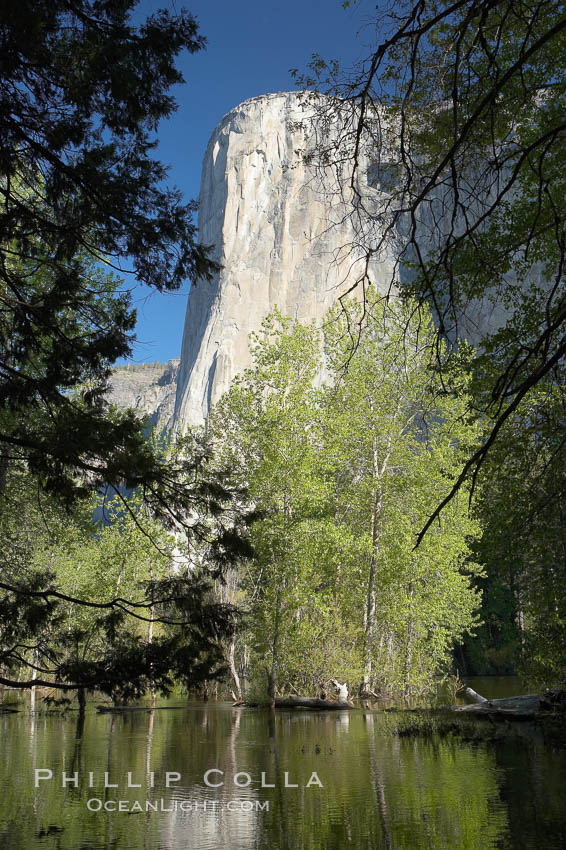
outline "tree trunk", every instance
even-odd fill
[[[381,505],[380,495],[375,491],[371,518],[372,528],[372,554],[370,560],[365,613],[364,619],[365,627],[364,672],[362,687],[365,691],[371,690],[373,685],[372,678],[373,667],[372,663],[375,626],[376,596],[376,583],[379,546],[379,532],[378,528]]]
[[[228,659],[227,659],[229,668],[234,684],[236,695],[238,701],[242,699],[242,696],[240,680],[235,664],[235,638],[232,638],[229,646]]]
[[[373,670],[372,662],[375,627],[376,593],[376,582],[380,541],[379,524],[382,507],[382,485],[381,480],[386,470],[389,457],[390,444],[380,467],[379,462],[376,437],[372,439],[372,452],[373,474],[375,485],[373,496],[371,519],[372,551],[368,580],[365,618],[365,628],[364,673],[362,689],[366,691],[372,690],[373,684],[372,678]]]
[[[411,676],[412,660],[413,638],[413,619],[411,614],[412,604],[412,600],[414,593],[414,586],[411,581],[409,593],[410,607],[409,616],[407,626],[407,639],[405,657],[405,696],[409,696],[411,689]]]
[[[148,630],[148,643],[151,647],[153,641],[154,621],[153,617],[154,613],[153,600],[151,607],[150,605],[149,614],[150,620]],[[150,665],[150,681],[152,702],[155,703],[157,694],[153,677],[153,669]],[[150,558],[149,568],[150,576],[150,580],[153,584],[153,563]],[[152,590],[152,601],[153,599],[153,588]]]
[[[374,626],[376,603],[376,597],[375,584],[377,569],[377,561],[374,553],[371,557],[367,591],[365,619],[365,633],[364,666],[363,689],[367,691],[370,690],[372,682],[372,666]]]
[[[2,456],[0,458],[0,498],[4,495],[6,487],[7,481],[9,461],[6,457]]]
[[[86,697],[84,688],[79,688],[77,692],[77,697],[79,709],[79,718],[84,716],[86,705]]]
[[[280,584],[277,594],[276,601],[276,608],[273,640],[272,647],[272,655],[271,668],[268,674],[268,692],[269,704],[272,709],[275,705],[275,693],[279,662],[280,631],[281,623],[282,590]]]
[[[37,673],[36,667],[38,660],[38,652],[36,647],[32,654],[32,662],[33,666],[31,679],[34,680],[38,678]],[[34,713],[36,706],[36,689],[33,685],[30,690],[30,710]]]

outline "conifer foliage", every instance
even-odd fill
[[[177,108],[170,87],[183,81],[175,62],[181,51],[196,52],[205,46],[194,18],[187,12],[156,11],[144,20],[134,0],[8,0],[0,6],[0,527],[0,682],[23,687],[38,683],[83,691],[99,688],[117,698],[139,694],[149,682],[166,691],[176,677],[192,685],[218,672],[220,657],[216,642],[232,633],[233,612],[214,603],[209,579],[170,563],[168,571],[153,578],[141,568],[152,560],[131,530],[156,540],[151,523],[160,522],[161,532],[183,529],[219,573],[236,557],[240,543],[233,515],[225,521],[236,496],[219,475],[207,476],[207,447],[180,440],[173,451],[147,439],[143,421],[132,412],[111,409],[105,397],[112,364],[131,353],[135,315],[128,290],[113,271],[128,263],[137,280],[161,291],[177,290],[185,279],[207,281],[217,266],[198,242],[193,217],[196,207],[165,182],[167,168],[154,157],[157,124]],[[123,514],[114,533],[115,557],[103,559],[110,537],[59,511],[80,509],[87,497],[104,487],[119,495]],[[150,640],[143,630],[156,623]],[[129,569],[138,579],[124,582]],[[135,506],[124,494],[134,492]]]

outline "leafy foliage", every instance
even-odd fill
[[[475,663],[512,664],[538,684],[550,685],[563,681],[566,674],[564,643],[566,612],[564,564],[565,523],[564,504],[565,493],[564,468],[564,385],[540,384],[521,406],[506,427],[502,442],[486,465],[482,481],[482,499],[478,501],[477,512],[485,530],[476,556],[486,566],[489,575],[486,625],[490,632],[480,632],[481,644],[469,643],[467,649]]]
[[[128,290],[108,269],[130,262],[137,279],[162,291],[176,290],[185,278],[207,280],[218,267],[195,236],[194,203],[184,203],[178,190],[165,185],[166,169],[154,156],[156,125],[176,108],[169,90],[183,79],[174,62],[182,49],[194,53],[205,45],[190,14],[159,11],[134,24],[136,0],[93,0],[30,2],[4,4],[0,12],[0,522],[4,534],[0,558],[0,662],[4,682],[24,687],[36,682],[78,690],[99,688],[120,699],[139,694],[149,683],[166,691],[175,677],[194,685],[219,669],[221,641],[233,631],[233,609],[215,603],[206,566],[212,564],[217,577],[245,551],[238,530],[238,493],[228,487],[221,470],[207,476],[209,452],[205,444],[189,435],[170,448],[146,437],[143,421],[132,411],[120,412],[110,407],[105,397],[113,362],[131,353],[135,315]],[[114,528],[94,531],[85,525],[83,500],[101,490],[118,498],[124,514],[114,510]],[[183,532],[191,548],[182,571],[172,562],[170,531]],[[79,521],[61,512],[61,505],[82,515]],[[26,680],[26,667],[37,677]]]
[[[548,685],[564,676],[561,550],[563,546],[562,487],[564,360],[566,350],[565,233],[565,51],[566,15],[563,3],[546,0],[525,3],[520,0],[445,2],[436,3],[408,2],[377,5],[372,19],[376,35],[365,57],[350,70],[315,55],[309,73],[298,80],[328,96],[307,95],[315,111],[316,147],[308,153],[312,164],[333,175],[328,188],[343,204],[357,236],[347,248],[364,271],[350,283],[363,298],[377,261],[394,259],[390,287],[431,306],[438,327],[440,368],[446,385],[451,388],[450,358],[440,356],[444,339],[461,358],[463,339],[471,339],[477,347],[470,355],[469,411],[482,426],[476,444],[471,444],[451,488],[424,519],[419,540],[423,542],[458,491],[467,484],[478,488],[477,515],[486,529],[476,557],[486,566],[484,621],[477,643],[466,641],[467,656],[486,670],[526,669]]]
[[[434,371],[434,332],[428,317],[397,304],[388,308],[369,291],[367,323],[345,371],[350,342],[349,329],[359,318],[362,306],[354,301],[347,305],[347,318],[337,310],[327,321],[324,341],[315,326],[294,325],[276,313],[268,318],[252,345],[255,366],[238,379],[213,412],[210,425],[220,458],[231,460],[238,481],[245,482],[255,505],[264,515],[250,530],[255,554],[242,580],[249,610],[249,637],[256,651],[256,665],[267,669],[272,690],[287,683],[310,689],[326,686],[330,678],[348,679],[355,688],[414,692],[429,687],[436,672],[448,664],[452,643],[473,628],[479,597],[470,584],[470,576],[479,570],[468,558],[468,540],[478,533],[476,524],[468,516],[466,499],[454,504],[415,553],[415,537],[425,514],[453,479],[461,453],[476,436],[474,426],[467,421],[465,392],[447,396]],[[319,386],[323,362],[327,381]]]
[[[29,473],[11,472],[7,490],[14,513],[2,512],[3,548],[1,570],[0,622],[1,636],[0,663],[3,683],[22,687],[33,682],[66,690],[98,690],[120,701],[141,696],[149,687],[167,694],[176,681],[192,687],[225,671],[220,643],[234,632],[235,609],[218,603],[206,568],[195,569],[173,536],[166,533],[161,525],[147,517],[138,498],[129,500],[115,499],[107,506],[112,524],[92,528],[93,503],[86,503],[73,519],[51,498],[43,496],[40,501],[30,495]],[[28,682],[16,680],[16,674],[27,667],[32,675]]]
[[[104,396],[112,363],[130,353],[136,315],[121,281],[100,269],[129,257],[137,278],[161,290],[175,290],[186,276],[208,278],[216,267],[196,238],[192,204],[183,204],[179,192],[164,185],[166,170],[152,155],[156,125],[176,107],[169,88],[183,80],[174,63],[180,50],[197,51],[205,45],[192,16],[159,11],[137,26],[131,21],[135,2],[81,0],[73,3],[57,2],[5,3],[0,12],[1,45],[0,76],[0,454],[5,462],[23,458],[46,488],[69,502],[106,483],[129,489],[142,487],[155,512],[166,518],[174,512],[179,520],[190,509],[191,493],[180,482],[191,475],[191,463],[171,469],[147,446],[138,417],[109,410]]]
[[[311,154],[312,162],[332,167],[356,233],[355,250],[368,261],[365,274],[351,285],[365,288],[372,260],[387,255],[396,259],[391,284],[432,307],[441,337],[452,340],[471,336],[479,346],[472,362],[471,409],[489,417],[492,426],[471,450],[447,498],[452,498],[465,481],[476,481],[478,471],[507,422],[537,384],[557,380],[557,370],[566,353],[564,272],[565,246],[564,164],[566,67],[564,61],[565,12],[563,3],[543,0],[525,4],[522,0],[445,2],[378,4],[374,18],[376,38],[369,55],[349,72],[316,56],[312,64],[313,75],[300,83],[314,83],[332,97],[321,99],[316,112],[319,144]],[[429,528],[444,505],[443,501],[432,513],[422,530]]]

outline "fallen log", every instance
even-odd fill
[[[490,702],[489,700],[479,694],[470,687],[466,687],[464,693],[471,699],[476,703],[481,704]]]
[[[555,688],[553,689],[546,689],[540,697],[540,706],[541,710],[550,711],[554,713],[562,713],[566,712],[566,690],[561,688]]]
[[[489,700],[485,700],[468,705],[451,706],[453,712],[487,716],[495,716],[521,719],[526,718],[533,718],[540,715],[542,709],[540,695],[536,694],[532,695],[523,695],[512,697]]]
[[[336,701],[315,697],[308,697],[290,695],[286,697],[275,698],[274,709],[296,709],[323,710],[349,710],[358,708],[351,701]],[[232,707],[242,707],[265,708],[269,707],[269,702],[251,702],[244,700],[232,704]]]
[[[337,691],[337,703],[347,704],[349,700],[348,699],[349,696],[347,683],[341,684],[335,679],[328,680],[334,685]]]
[[[275,708],[305,708],[319,710],[348,710],[356,707],[351,701],[343,700],[333,701],[316,697],[305,697],[297,695],[298,696],[288,696],[284,698],[277,698],[275,701]]]
[[[187,710],[191,706],[113,706],[100,704],[95,707],[99,713],[111,713],[136,712],[152,712],[158,710]]]

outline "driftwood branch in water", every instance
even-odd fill
[[[357,707],[348,699],[348,688],[347,683],[340,684],[335,678],[328,680],[335,686],[338,692],[336,700],[330,700],[323,697],[311,697],[301,696],[291,684],[296,694],[283,697],[275,698],[271,707],[282,709],[293,708],[304,708],[316,710],[349,710]],[[234,706],[258,706],[258,703],[250,703],[243,700],[233,703]]]
[[[141,706],[132,706],[128,705],[124,706],[117,706],[100,704],[96,706],[96,710],[100,713],[111,713],[134,712],[151,712],[159,710],[188,710],[191,706],[157,706],[153,705]]]
[[[352,702],[345,700],[340,700],[335,701],[317,697],[308,697],[297,694],[284,697],[279,697],[274,700],[274,709],[288,709],[299,708],[315,710],[346,710],[355,709],[356,707]],[[268,702],[250,702],[243,700],[233,703],[233,707],[266,707]]]
[[[497,716],[513,718],[531,718],[539,715],[544,706],[541,705],[541,696],[536,694],[534,695],[524,695],[513,697],[490,700],[486,700],[469,705],[464,705],[454,706],[450,709],[454,712],[478,715]]]
[[[550,713],[563,716],[566,712],[566,691],[560,688],[554,689],[548,689],[542,694],[518,695],[518,696],[488,700],[469,687],[465,689],[466,696],[475,701],[473,705],[453,706],[451,711],[492,716],[500,716],[520,719],[545,716]]]
[[[337,680],[333,679],[329,679],[330,683],[334,685],[338,692],[337,697],[337,702],[341,704],[350,704],[348,698],[348,688],[347,683],[340,684]]]
[[[464,693],[477,704],[485,704],[485,703],[489,704],[489,700],[479,694],[470,687],[466,687]]]
[[[352,702],[341,700],[335,702],[324,699],[314,697],[292,696],[288,696],[284,698],[279,698],[275,700],[275,708],[304,708],[328,710],[341,710],[355,708]]]

